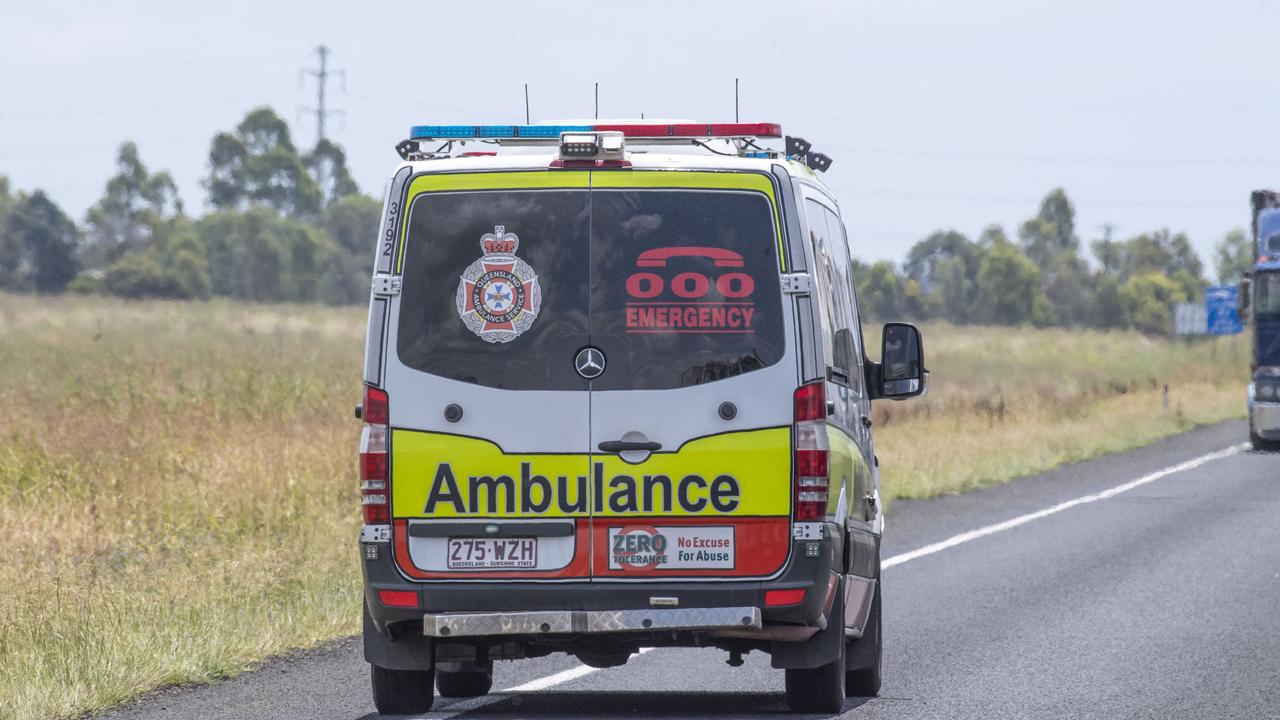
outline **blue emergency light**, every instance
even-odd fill
[[[593,126],[583,125],[424,125],[411,127],[410,139],[417,140],[500,139],[534,138],[539,139],[556,139],[564,132],[588,132],[593,130]]]

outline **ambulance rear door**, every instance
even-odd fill
[[[590,382],[593,512],[592,576],[599,580],[767,578],[782,571],[790,552],[792,402],[799,375],[791,299],[781,292],[779,274],[784,271],[781,235],[772,182],[766,174],[728,172],[597,171],[592,174],[590,328],[589,356],[577,358]]]
[[[574,371],[574,352],[588,343],[588,295],[590,202],[587,172],[543,171],[419,175],[409,183],[403,248],[396,262],[403,281],[390,317],[385,387],[389,394],[393,554],[402,573],[413,580],[526,581],[582,580],[590,577],[589,382]]]

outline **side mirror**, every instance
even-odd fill
[[[883,330],[881,356],[881,397],[899,400],[919,396],[926,392],[928,373],[924,366],[922,338],[919,330],[913,324],[893,322],[885,325]]]

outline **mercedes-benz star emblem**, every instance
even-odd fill
[[[580,376],[589,380],[599,377],[604,372],[606,363],[605,356],[597,347],[586,347],[578,352],[575,359],[575,367]]]

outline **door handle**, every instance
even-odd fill
[[[614,440],[600,442],[597,448],[601,451],[611,453],[618,453],[628,451],[642,451],[655,452],[661,449],[662,445],[660,443],[651,441],[646,442]]]

